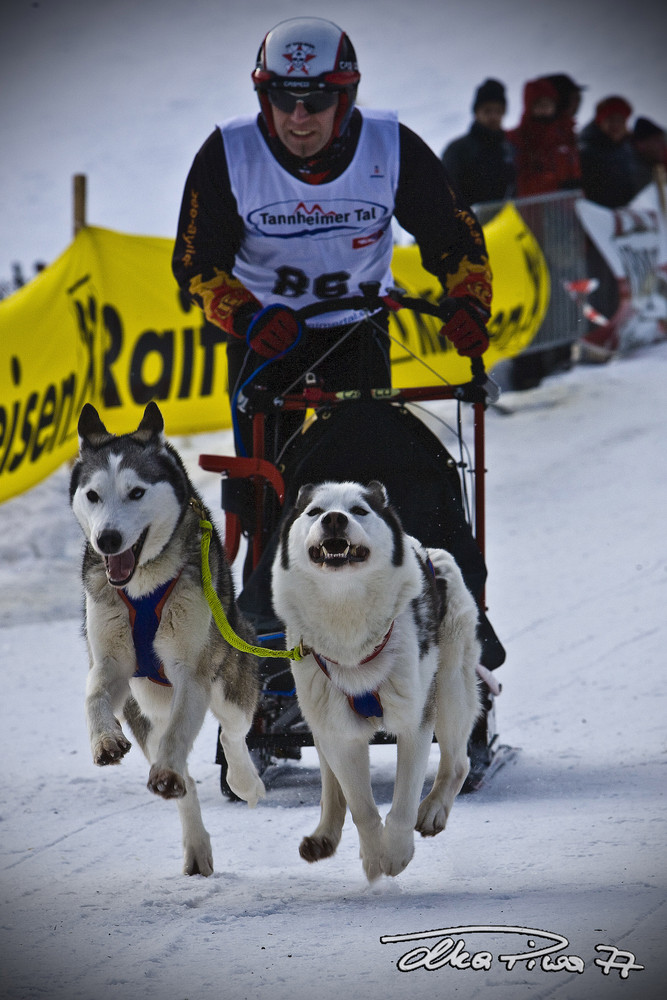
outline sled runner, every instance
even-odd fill
[[[382,481],[406,531],[427,546],[451,551],[479,608],[482,661],[479,669],[483,711],[469,742],[471,768],[464,790],[471,791],[508,758],[509,749],[500,745],[495,727],[495,699],[501,689],[492,672],[504,662],[505,652],[485,614],[485,580],[484,412],[489,401],[497,396],[497,387],[486,375],[481,359],[474,359],[471,382],[455,385],[446,383],[408,388],[377,389],[363,384],[355,391],[333,393],[319,383],[316,370],[306,374],[305,388],[278,396],[261,388],[261,372],[254,383],[244,386],[244,404],[253,415],[253,453],[250,457],[200,455],[199,466],[222,476],[221,506],[225,512],[225,545],[230,563],[237,559],[242,535],[248,540],[239,605],[257,632],[260,644],[267,648],[284,649],[284,628],[273,610],[271,600],[271,568],[276,549],[281,511],[290,507],[302,485],[327,480]],[[300,713],[288,659],[268,658],[260,662],[263,694],[247,742],[260,774],[269,779],[271,766],[281,761],[300,758],[302,746],[313,746],[312,736]],[[361,295],[307,306],[297,314],[301,320],[330,311],[353,309],[361,311],[367,324],[379,324],[389,309],[375,286],[363,286]],[[455,400],[457,458],[413,411],[423,401]],[[264,434],[266,415],[300,412],[313,414],[276,456]],[[410,309],[422,323],[430,316],[434,335],[446,317],[451,300],[436,302],[392,294],[392,308]],[[472,406],[474,443],[471,458],[463,433],[462,406]],[[221,765],[221,789],[226,796],[234,797],[226,783],[226,762],[219,741],[215,761]],[[380,732],[373,743],[393,743],[395,738]],[[430,378],[441,378],[430,369]]]

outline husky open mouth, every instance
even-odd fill
[[[122,552],[104,556],[106,573],[109,584],[117,588],[122,588],[130,582],[137,566],[140,554],[148,533],[148,528],[146,528],[136,543],[130,548]]]
[[[309,556],[312,562],[329,566],[339,566],[349,563],[364,562],[368,557],[370,553],[369,549],[362,545],[351,545],[346,538],[331,538],[322,540],[319,546],[310,546],[309,551]]]

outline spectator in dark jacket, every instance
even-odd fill
[[[636,156],[639,191],[655,180],[658,180],[661,166],[663,173],[667,170],[667,137],[665,130],[647,118],[641,117],[636,120],[634,125],[631,142]]]
[[[516,150],[517,194],[522,197],[580,187],[580,171],[578,151],[574,135],[568,138],[557,115],[559,92],[547,77],[527,81],[524,88],[524,109],[520,124],[507,135]]]
[[[515,174],[512,148],[502,127],[502,120],[507,108],[505,87],[499,80],[487,79],[477,89],[472,107],[474,119],[467,134],[454,140],[445,148],[441,158],[456,192],[461,200],[468,205],[504,200],[515,195]]]
[[[626,124],[632,112],[632,107],[624,97],[614,95],[603,99],[597,104],[595,118],[583,130],[580,137],[580,155],[582,167],[582,186],[586,198],[608,209],[620,208],[628,204],[640,189],[639,169]],[[589,297],[589,304],[600,313],[610,319],[616,314],[620,303],[618,283],[594,241],[586,239],[586,260],[587,276],[598,281],[598,286]],[[591,325],[589,336],[596,332],[595,327]]]
[[[553,85],[557,92],[556,118],[568,119],[574,130],[575,124],[575,119],[581,103],[581,95],[585,87],[576,83],[568,74],[553,74],[544,78]]]
[[[580,154],[583,190],[586,198],[610,209],[618,208],[628,204],[640,188],[639,169],[626,123],[632,112],[632,106],[622,96],[609,96],[598,103],[594,120],[583,129],[580,138]]]
[[[571,161],[578,164],[578,141],[576,131],[576,116],[581,103],[582,92],[585,88],[575,82],[568,74],[554,74],[545,78],[554,86],[557,92],[557,99],[555,117],[555,124],[558,135],[558,146],[566,148]]]

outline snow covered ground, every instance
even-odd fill
[[[491,618],[508,651],[497,710],[501,740],[520,751],[481,791],[458,799],[445,834],[418,842],[414,861],[402,875],[369,889],[361,873],[355,829],[348,820],[337,857],[310,867],[297,856],[300,837],[316,826],[320,782],[310,749],[300,765],[285,769],[255,812],[221,798],[214,758],[215,723],[209,718],[191,756],[205,820],[213,839],[216,873],[209,879],[181,876],[180,828],[175,807],[146,791],[147,766],[137,749],[116,769],[93,767],[82,717],[87,662],[78,620],[78,528],[67,507],[67,469],[0,508],[0,659],[4,681],[0,945],[4,975],[0,995],[15,1000],[145,1000],[335,999],[345,994],[370,998],[478,997],[490,985],[497,1000],[657,997],[665,976],[665,686],[662,678],[667,640],[667,541],[663,527],[667,469],[664,429],[667,344],[662,343],[601,367],[577,368],[527,393],[502,397],[514,414],[488,413],[488,600]],[[419,945],[414,942],[381,943],[382,937],[449,929],[483,968],[439,967],[400,972],[398,959]],[[552,943],[527,930],[566,937],[563,953],[579,959],[584,971],[551,971],[507,958]],[[217,480],[195,468],[199,451],[229,450],[228,434],[177,441],[208,502],[217,505]],[[390,800],[394,747],[372,749],[374,781],[385,812]],[[618,966],[643,965],[622,978]],[[616,965],[606,975],[596,960]]]
[[[350,823],[336,858],[309,867],[298,857],[298,842],[317,823],[319,782],[312,752],[281,776],[255,812],[221,799],[214,757],[215,725],[209,718],[191,758],[217,871],[210,879],[182,877],[177,809],[146,791],[147,765],[135,749],[118,769],[95,769],[90,759],[82,713],[87,658],[80,634],[78,568],[81,540],[67,503],[67,470],[0,507],[0,667],[3,679],[3,779],[0,789],[0,997],[4,1000],[304,1000],[477,997],[492,987],[494,1000],[656,998],[665,980],[665,683],[667,543],[663,525],[667,477],[664,437],[667,343],[598,367],[576,369],[506,402],[517,411],[487,416],[489,603],[491,618],[508,651],[497,714],[502,741],[520,752],[483,790],[456,803],[447,832],[432,841],[419,841],[414,861],[398,879],[367,887]],[[459,5],[423,0],[378,0],[374,4],[255,0],[251,7],[214,0],[41,0],[12,0],[3,6],[0,52],[2,159],[0,166],[0,278],[9,277],[10,261],[52,260],[70,241],[70,177],[79,171],[89,175],[89,221],[123,231],[169,236],[173,233],[185,175],[195,151],[217,120],[255,108],[248,75],[256,47],[270,24],[305,11],[333,17],[350,31],[363,66],[362,99],[369,106],[391,106],[437,150],[468,127],[471,94],[485,76],[494,74],[509,85],[508,127],[519,121],[523,81],[540,73],[566,71],[588,86],[578,121],[584,125],[600,97],[621,91],[640,113],[665,124],[664,6],[651,0],[562,0],[558,5],[522,0],[471,0]],[[195,467],[199,451],[230,451],[228,434],[178,441],[196,481],[216,508],[218,482]],[[562,935],[569,971],[507,956],[535,951]],[[377,795],[385,809],[390,799],[393,747],[372,750]],[[421,944],[432,949],[430,969],[399,972],[400,957]],[[420,942],[381,939],[443,931]],[[457,949],[435,948],[450,928]]]

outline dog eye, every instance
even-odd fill
[[[86,496],[87,500],[94,505],[100,501],[100,497],[95,491],[91,489],[91,490],[87,491]]]
[[[138,487],[133,488],[128,495],[130,500],[138,500],[142,498],[146,492],[144,488]]]
[[[369,510],[365,508],[359,506],[355,506],[351,508],[351,513],[357,516],[366,516],[369,514]]]
[[[323,508],[315,507],[307,511],[307,516],[311,517],[315,517],[319,516],[324,513]]]

